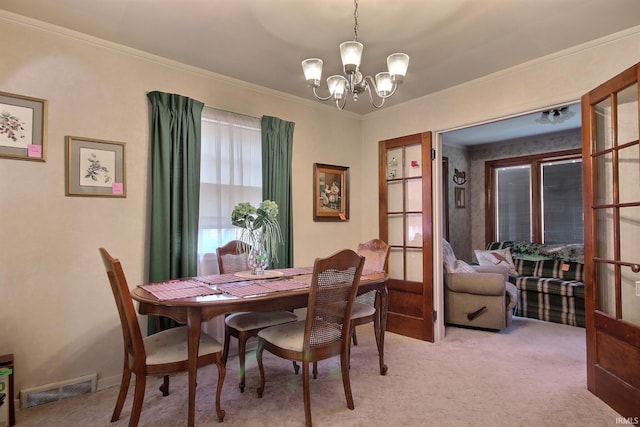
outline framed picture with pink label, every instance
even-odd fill
[[[72,196],[125,197],[126,197],[125,166],[125,143],[70,136],[66,136],[66,151],[67,155],[66,168],[66,196]]]
[[[45,161],[47,110],[47,100],[0,92],[0,158],[16,159],[21,160]]]
[[[313,192],[314,196],[313,213],[313,221],[349,221],[349,167],[324,164],[314,163],[313,180]]]

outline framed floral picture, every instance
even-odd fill
[[[45,161],[46,153],[47,100],[0,92],[0,157],[21,160]]]
[[[66,143],[67,163],[66,196],[72,196],[126,197],[125,166],[125,143],[70,136],[66,136]]]
[[[349,168],[347,167],[315,163],[313,175],[313,192],[314,196],[313,209],[313,217],[314,221],[345,221],[349,219]]]

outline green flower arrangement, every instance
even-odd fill
[[[257,258],[266,265],[267,261],[266,257],[277,261],[277,246],[282,243],[282,236],[280,227],[277,219],[278,213],[278,206],[274,201],[268,200],[263,200],[257,208],[246,202],[237,204],[234,208],[231,216],[232,224],[241,229],[239,240],[241,241],[239,251],[246,253],[250,253],[250,246],[259,251],[262,247],[266,252],[266,256],[258,253],[257,257],[264,257],[264,259]]]

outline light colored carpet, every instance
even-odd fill
[[[337,358],[319,363],[319,377],[311,383],[312,415],[315,426],[588,426],[615,426],[618,414],[586,390],[585,329],[516,317],[510,329],[499,333],[452,327],[447,327],[447,338],[435,345],[390,333],[386,333],[386,359],[389,369],[387,376],[379,376],[373,331],[370,326],[358,327],[359,345],[352,350],[351,382],[356,410],[351,411],[346,406]],[[304,414],[300,375],[294,375],[291,364],[265,352],[266,385],[264,398],[258,399],[255,392],[259,377],[254,355],[249,356],[246,391],[242,395],[238,389],[238,358],[229,359],[222,401],[226,416],[221,426],[304,426]],[[119,422],[109,422],[118,391],[115,387],[92,394],[18,412],[17,425],[21,427],[38,426],[127,426],[132,402],[132,387]],[[158,390],[161,379],[149,378],[139,426],[168,427],[186,425],[187,412],[186,374],[171,377],[171,395],[163,398]],[[199,371],[196,411],[196,426],[218,426],[214,406],[215,384],[217,377],[215,366]]]

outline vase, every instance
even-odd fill
[[[255,241],[250,250],[247,257],[247,264],[252,274],[257,276],[264,275],[264,272],[268,265],[268,258],[266,250],[263,243],[259,241]]]

